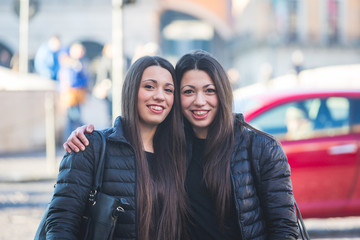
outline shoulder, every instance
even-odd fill
[[[239,138],[246,142],[246,145],[251,148],[255,156],[260,157],[260,155],[266,154],[266,155],[270,154],[274,155],[275,154],[284,154],[281,147],[280,143],[271,135],[256,128],[250,124],[246,122],[242,114],[236,114],[235,117],[234,130],[235,128],[235,141],[240,143]]]

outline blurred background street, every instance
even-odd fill
[[[360,0],[126,0],[0,0],[0,235],[0,240],[32,239],[45,207],[50,198],[57,173],[57,168],[64,152],[62,144],[72,130],[82,124],[93,123],[98,130],[112,126],[113,119],[120,114],[120,87],[127,69],[134,60],[145,55],[159,55],[168,59],[174,64],[184,54],[194,49],[202,49],[211,53],[222,63],[229,75],[234,92],[234,112],[245,112],[255,106],[253,95],[276,91],[345,89],[360,92]],[[334,139],[339,131],[343,140],[346,132],[354,142],[346,145],[352,154],[347,160],[348,172],[342,172],[347,177],[348,189],[342,186],[345,199],[331,200],[329,191],[318,192],[317,196],[330,202],[352,205],[352,213],[347,207],[346,217],[316,218],[306,218],[305,222],[313,239],[360,239],[360,121],[349,121],[339,129],[331,129],[326,133],[328,138]],[[338,101],[332,101],[337,116],[349,116],[360,119],[357,109],[352,108],[353,99],[346,96]],[[304,193],[313,181],[297,181],[293,186],[301,186]],[[307,196],[302,195],[306,206],[314,206]],[[300,178],[295,165],[293,175]],[[327,184],[330,189],[340,184]],[[335,163],[322,159],[329,166]],[[300,151],[314,149],[312,145]],[[336,154],[345,150],[336,148]],[[315,202],[320,205],[329,206],[319,201]],[[315,110],[310,107],[309,115]],[[319,172],[315,168],[314,175]]]

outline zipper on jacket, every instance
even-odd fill
[[[134,163],[135,169],[134,167],[135,173],[135,199],[134,203],[135,205],[134,209],[135,213],[135,239],[138,239],[138,222],[137,205],[137,169],[136,156],[134,148],[125,138],[121,138],[123,139],[115,140],[108,140],[115,143],[120,144],[120,143],[126,145],[133,151],[134,155]]]

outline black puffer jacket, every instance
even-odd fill
[[[290,167],[286,157],[279,143],[272,137],[252,129],[245,123],[242,114],[237,114],[235,120],[235,149],[231,161],[231,175],[233,186],[233,190],[236,206],[239,224],[243,240],[278,239],[297,239],[298,234],[297,219],[295,212],[290,175]]]
[[[90,144],[85,151],[77,153],[66,154],[61,163],[56,186],[54,192],[53,198],[49,206],[49,213],[46,220],[47,239],[78,239],[79,229],[81,218],[85,208],[92,183],[94,169],[96,164],[93,160],[99,155],[101,139],[97,134],[89,134],[88,137]],[[103,131],[107,139],[106,154],[106,161],[104,170],[103,185],[103,192],[113,196],[126,199],[133,209],[127,211],[126,215],[118,220],[114,235],[114,239],[136,239],[136,203],[135,199],[136,191],[136,174],[135,155],[132,147],[124,137],[123,130],[120,118],[118,118],[114,128],[110,128]]]

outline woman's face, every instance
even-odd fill
[[[216,90],[214,83],[210,77],[205,71],[199,70],[188,70],[183,76],[181,80],[180,89],[182,111],[187,120],[190,122],[195,133],[198,138],[206,138],[209,126],[213,121],[218,111],[218,98]]]
[[[151,66],[146,68],[142,76],[138,93],[138,106],[137,104],[140,120],[140,127],[152,128],[156,127],[162,122],[163,122],[171,110],[173,105],[174,97],[174,84],[173,79],[169,71],[159,66]]]

